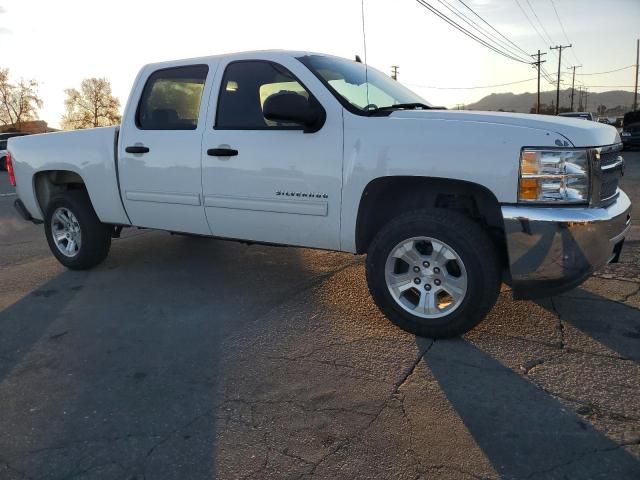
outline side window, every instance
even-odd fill
[[[143,130],[193,130],[197,128],[201,99],[208,70],[208,65],[193,65],[159,70],[150,75],[145,85],[138,107],[136,115],[136,125]]]
[[[267,98],[274,94],[284,92],[292,92],[303,96],[309,100],[309,92],[300,84],[289,70],[278,64],[266,61],[237,61],[229,64],[225,70],[219,95],[215,127],[222,129],[258,129],[281,128],[301,128],[299,124],[272,121],[264,118],[263,107]]]

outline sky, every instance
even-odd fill
[[[111,81],[114,93],[124,106],[136,74],[141,66],[151,62],[260,49],[286,49],[315,51],[351,58],[358,54],[365,59],[362,30],[361,0],[211,0],[207,1],[117,0],[0,0],[0,68],[9,68],[13,78],[37,79],[44,104],[39,116],[56,128],[64,111],[64,89],[78,86],[83,78],[104,76]],[[536,78],[536,72],[531,66],[502,57],[459,32],[413,0],[364,0],[367,64],[389,73],[391,65],[399,65],[399,80],[433,104],[454,107],[458,104],[469,104],[491,93],[508,92],[535,92],[536,80],[501,87],[464,89],[459,88],[496,85]],[[555,77],[558,65],[556,53],[548,50],[550,39],[554,45],[572,43],[573,48],[563,51],[562,80],[571,84],[570,65],[583,65],[577,73],[603,72],[635,64],[636,39],[640,37],[640,0],[464,0],[466,4],[510,40],[527,52],[547,51],[545,69]],[[583,84],[595,92],[616,89],[633,90],[635,70],[631,68],[609,74],[576,76],[576,85]],[[472,16],[459,0],[427,0],[432,5],[455,19],[446,3]],[[543,91],[555,88],[543,80]],[[522,7],[539,32],[528,22]],[[562,25],[553,10],[555,3]]]

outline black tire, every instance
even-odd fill
[[[91,268],[99,264],[107,257],[111,243],[112,227],[100,222],[93,208],[86,192],[81,190],[72,190],[53,198],[46,212],[44,225],[46,237],[50,248],[53,254],[62,265],[73,270],[82,270]],[[66,208],[74,215],[78,222],[81,235],[80,247],[74,256],[66,256],[58,248],[53,238],[52,218],[58,208]]]
[[[402,329],[418,336],[434,338],[445,338],[454,337],[466,333],[478,324],[492,308],[498,296],[501,282],[501,275],[499,259],[493,243],[486,233],[477,223],[457,212],[443,209],[424,209],[410,212],[399,216],[392,220],[377,233],[369,248],[366,264],[367,282],[372,296],[379,309],[396,325]],[[403,308],[391,295],[385,279],[385,266],[389,255],[396,246],[405,240],[422,236],[440,240],[453,248],[462,260],[467,274],[467,288],[466,293],[458,307],[443,317],[428,319],[412,314]]]

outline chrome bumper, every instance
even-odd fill
[[[576,287],[595,271],[610,262],[618,260],[624,239],[630,227],[631,202],[626,194],[620,190],[617,200],[606,208],[582,207],[547,207],[503,206],[502,211],[504,222],[510,270],[510,276],[514,299],[525,299],[553,295]]]

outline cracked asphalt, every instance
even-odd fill
[[[89,272],[67,272],[50,256],[41,227],[21,222],[12,210],[13,197],[4,172],[0,174],[0,479],[248,479],[373,478],[377,479],[576,478],[639,479],[640,471],[640,231],[635,227],[623,251],[622,263],[608,266],[579,288],[560,296],[536,301],[513,301],[505,287],[488,319],[462,339],[444,341],[416,338],[395,328],[377,311],[367,292],[361,256],[301,249],[254,246],[132,229],[113,243],[111,255],[103,265]],[[628,167],[623,187],[640,206],[640,152],[625,153]]]

